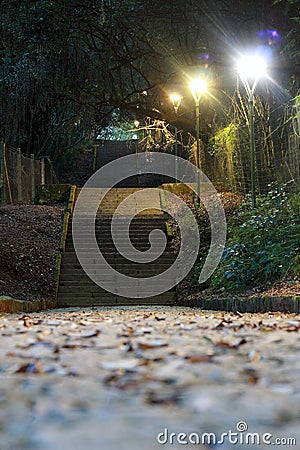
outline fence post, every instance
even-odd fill
[[[41,185],[44,186],[45,184],[45,161],[44,157],[42,157],[41,162]]]
[[[96,144],[94,145],[93,154],[93,163],[92,168],[93,172],[95,172],[97,167],[98,150],[98,145]]]
[[[22,153],[20,148],[18,148],[17,165],[17,180],[18,202],[22,202]]]
[[[6,145],[3,141],[2,144],[2,162],[3,182],[3,203],[6,204],[7,202],[7,191],[9,195],[10,203],[12,203],[13,202],[11,190],[10,185],[9,175],[7,166],[6,155]]]
[[[5,178],[4,171],[4,145],[2,141],[0,144],[0,203],[1,205],[4,204],[4,182]]]
[[[31,186],[31,200],[34,201],[35,195],[35,161],[34,154],[31,154],[30,168]]]

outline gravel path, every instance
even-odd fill
[[[223,313],[179,308],[128,308],[119,309],[95,308],[83,311],[71,309],[32,314],[28,316],[6,315],[0,317],[0,365],[1,377],[0,400],[0,450],[36,449],[41,450],[150,450],[162,448],[212,448],[233,449],[277,447],[275,439],[282,439],[279,448],[300,448],[299,420],[300,416],[300,315]],[[221,433],[233,433],[221,443],[213,445],[214,435],[204,437],[203,433],[215,433],[217,440],[221,441]],[[210,439],[211,445],[197,445],[203,438],[206,443]],[[255,445],[246,445],[247,439],[251,443],[253,438]],[[287,441],[291,438],[296,439],[296,444]]]

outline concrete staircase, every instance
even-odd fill
[[[97,169],[101,168],[107,164],[111,162],[116,160],[121,157],[131,155],[135,153],[136,142],[124,141],[104,141],[99,147],[97,155],[97,159],[96,164]],[[116,186],[122,188],[127,188],[134,187],[138,186],[138,176],[136,175],[127,178],[118,183]]]
[[[86,275],[79,262],[75,253],[72,235],[72,217],[69,222],[65,248],[62,258],[57,300],[59,306],[65,307],[76,306],[86,307],[91,306],[136,305],[173,305],[177,302],[175,288],[162,294],[153,297],[139,298],[129,298],[110,293],[97,285]],[[164,253],[155,261],[148,263],[140,263],[131,261],[120,255],[113,242],[111,234],[111,220],[117,206],[129,195],[133,194],[139,190],[138,188],[113,188],[103,199],[97,213],[96,222],[96,236],[99,247],[107,262],[117,271],[131,277],[138,278],[152,277],[164,272],[174,262],[176,255],[168,243]],[[165,224],[168,217],[160,211],[160,200],[158,194],[153,198],[154,193],[150,188],[149,193],[151,200],[155,207],[135,216],[131,223],[129,236],[132,244],[140,251],[146,251],[150,245],[148,240],[150,231],[160,229],[166,232]],[[91,239],[83,231],[80,240],[86,254],[85,263],[94,269],[93,265],[94,261],[89,254],[89,249],[91,245]],[[91,199],[99,194],[96,189],[90,189],[88,194]],[[118,219],[118,230],[125,222],[121,215]],[[118,289],[115,278],[108,280]],[[101,271],[101,267],[96,269]],[[138,295],[144,292],[140,291]]]

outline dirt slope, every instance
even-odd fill
[[[53,299],[55,295],[55,284],[54,280],[56,255],[59,249],[63,212],[63,208],[59,206],[40,206],[24,204],[18,205],[7,205],[0,207],[0,295],[8,295],[21,300],[40,300]]]

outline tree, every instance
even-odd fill
[[[243,2],[243,12],[238,4],[232,0],[187,0],[183,2],[172,0],[161,1],[155,0],[60,0],[14,0],[2,3],[0,35],[2,44],[0,51],[1,62],[1,139],[24,149],[29,153],[48,154],[58,160],[66,149],[87,141],[97,135],[100,130],[117,116],[119,120],[146,117],[171,123],[177,120],[177,125],[187,132],[194,132],[193,103],[188,87],[188,77],[202,71],[211,72],[214,80],[212,92],[220,103],[207,99],[205,103],[202,125],[207,137],[211,132],[213,122],[224,122],[228,105],[227,96],[219,93],[224,90],[231,94],[234,81],[231,75],[235,57],[246,42],[263,42],[256,32],[279,26],[283,11],[286,25],[289,15],[298,2],[280,2],[273,8],[270,0],[258,1],[254,6],[252,1]],[[179,89],[184,98],[179,119],[175,117],[167,94],[175,88]]]

